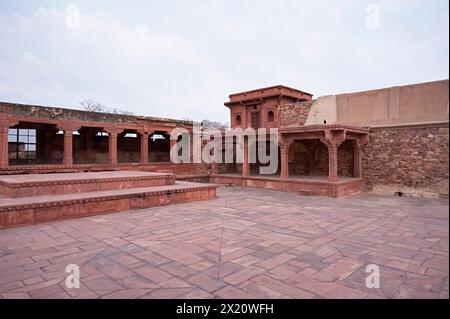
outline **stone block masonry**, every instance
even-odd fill
[[[366,145],[363,160],[363,176],[369,189],[382,193],[390,194],[399,193],[408,195],[431,196],[448,197],[449,165],[449,130],[448,125],[443,127],[398,127],[378,129],[371,129],[370,138],[370,144]]]
[[[305,101],[291,104],[281,105],[280,108],[280,123],[282,127],[287,127],[294,126],[305,125],[307,119],[311,108],[315,101]]]

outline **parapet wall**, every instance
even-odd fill
[[[354,93],[336,95],[336,110],[337,116],[336,120],[338,123],[353,124],[372,127],[386,125],[392,125],[448,121],[449,109],[449,80],[440,81],[388,88]]]
[[[324,120],[328,124],[343,124],[373,127],[418,124],[434,122],[448,122],[449,110],[449,80],[438,81],[366,91],[361,92],[340,94],[320,97],[313,101],[282,105],[280,108],[281,126],[324,124]]]

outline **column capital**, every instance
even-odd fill
[[[325,134],[324,138],[320,139],[322,143],[326,144],[329,148],[335,146],[337,149],[346,139],[346,130],[342,130],[334,131],[329,129],[325,129],[324,134]]]
[[[369,134],[365,134],[363,135],[358,137],[355,141],[355,145],[359,147],[361,147],[367,144],[368,144],[369,140]]]
[[[149,136],[154,133],[154,130],[151,130],[147,128],[140,128],[136,130],[137,133],[143,136]]]
[[[79,130],[81,127],[81,125],[71,124],[61,123],[56,125],[58,129],[65,132],[67,131],[71,131],[71,132]]]
[[[122,128],[112,126],[110,127],[105,127],[103,128],[105,132],[106,132],[110,135],[116,135],[116,136],[124,131],[124,129]]]
[[[20,122],[18,121],[5,118],[0,118],[0,128],[2,129],[6,128],[9,129],[9,127],[12,127],[18,124]]]

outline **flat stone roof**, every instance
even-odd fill
[[[336,124],[320,124],[318,125],[309,125],[293,127],[283,127],[279,129],[281,133],[294,133],[309,132],[313,132],[329,130],[345,130],[351,132],[365,134],[369,133],[370,129],[367,127],[361,127],[352,125]]]
[[[303,100],[310,100],[313,95],[309,93],[296,89],[282,85],[273,86],[262,88],[246,91],[235,93],[229,95],[230,101],[225,103],[226,106],[239,102],[248,101],[268,97],[277,96],[281,95]]]
[[[101,122],[128,123],[134,123],[137,121],[147,121],[163,123],[175,123],[188,125],[192,125],[193,121],[173,119],[168,118],[121,114],[97,112],[66,108],[47,106],[23,104],[6,102],[0,102],[0,112],[4,112],[12,114],[32,117],[49,118],[56,120],[76,120]]]

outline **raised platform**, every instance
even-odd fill
[[[211,199],[216,197],[216,185],[184,182],[178,182],[174,185],[112,190],[80,193],[58,195],[54,196],[40,196],[20,198],[0,198],[0,229],[71,218],[75,218],[122,211],[179,203],[201,200]]]
[[[227,174],[214,174],[210,176],[210,182],[217,184],[223,184],[241,186],[261,188],[278,190],[288,192],[295,192],[301,195],[317,195],[333,197],[335,198],[363,191],[363,179],[359,178],[342,177],[338,182],[327,182],[326,177],[318,176],[292,177],[289,179],[281,179],[277,177],[261,176],[262,175],[244,177],[239,175]]]
[[[0,176],[0,193],[12,198],[47,195],[54,195],[84,192],[90,192],[108,190],[125,189],[156,186],[171,185],[175,184],[175,175],[168,173],[160,173],[136,171],[105,171],[101,172],[60,173],[44,174],[32,174]]]

